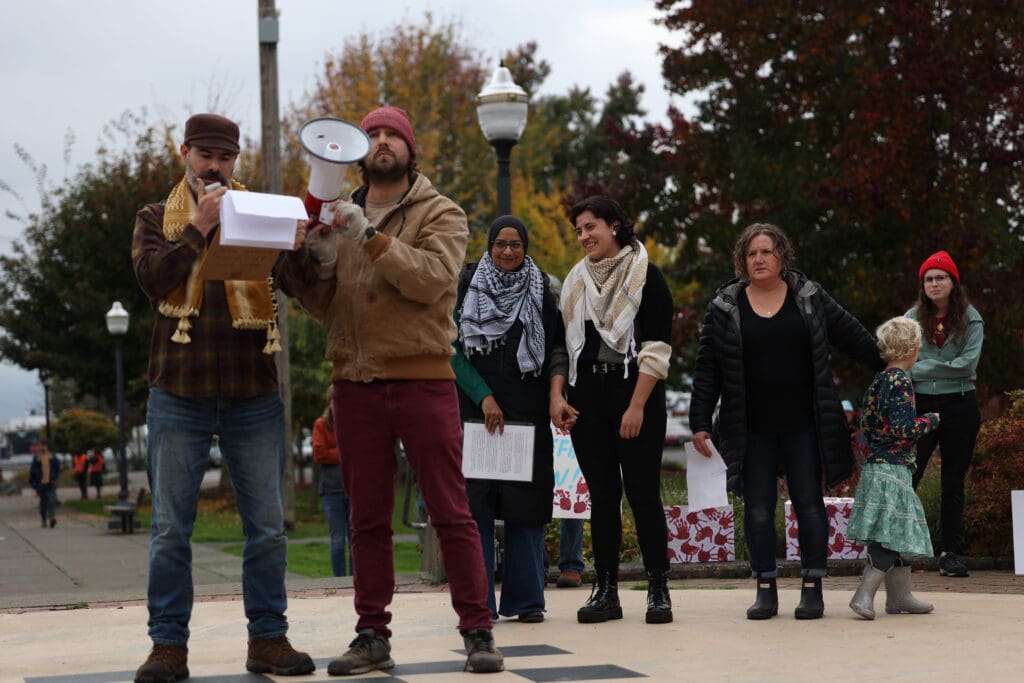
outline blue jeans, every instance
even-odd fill
[[[582,553],[583,529],[583,520],[574,518],[562,518],[560,522],[560,554],[558,562],[560,572],[573,571],[582,573],[584,569]]]
[[[535,526],[511,522],[504,523],[504,560],[499,608],[496,604],[495,589],[495,520],[493,506],[487,505],[482,516],[476,519],[483,551],[483,560],[488,579],[488,606],[492,615],[515,616],[545,610],[544,586],[546,577],[545,566],[546,553],[544,543],[546,525]]]
[[[811,426],[799,432],[780,434],[749,434],[743,466],[744,496],[744,528],[754,577],[777,577],[775,514],[780,470],[785,473],[790,498],[797,517],[802,576],[808,579],[826,576],[826,549],[829,531],[827,515],[823,499],[822,470],[815,427]]]
[[[284,423],[282,402],[277,394],[243,398],[182,398],[152,387],[148,402],[148,475],[153,501],[148,583],[149,635],[155,644],[184,645],[188,640],[193,597],[190,542],[195,522],[200,485],[207,468],[212,435],[217,434],[234,489],[245,537],[242,574],[243,599],[250,640],[275,638],[287,633],[285,579],[287,552],[282,503],[282,485],[284,461]]]
[[[56,508],[57,504],[57,493],[56,484],[50,483],[44,485],[40,485],[38,490],[40,515],[45,522],[47,518],[55,519]]]
[[[347,494],[339,492],[326,494],[321,497],[324,512],[330,535],[330,558],[334,576],[347,576],[352,574],[351,560],[346,564],[346,545],[349,541],[350,511],[349,499]]]

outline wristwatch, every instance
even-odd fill
[[[370,225],[365,229],[364,234],[366,240],[369,241],[377,234],[377,230],[374,226]]]

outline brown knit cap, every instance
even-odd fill
[[[184,142],[186,146],[198,146],[213,149],[220,149],[235,153],[240,153],[239,140],[239,126],[228,118],[212,113],[203,113],[191,116],[186,122]]]

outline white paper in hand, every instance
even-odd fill
[[[296,197],[252,192],[228,191],[223,197],[220,207],[220,242],[226,246],[243,246],[284,250],[292,250],[295,241],[297,221],[308,218],[302,201]]]
[[[726,474],[727,468],[721,456],[709,439],[706,443],[712,452],[712,458],[707,458],[700,454],[692,442],[685,443],[688,501],[688,507],[690,511],[729,506],[726,488]]]

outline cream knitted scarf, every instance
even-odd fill
[[[281,350],[276,322],[276,303],[272,287],[272,277],[267,282],[230,280],[224,282],[232,325],[236,329],[267,329],[267,340],[263,353],[268,354]],[[196,260],[188,277],[172,291],[159,303],[158,311],[167,317],[178,318],[178,327],[171,338],[175,343],[186,344],[192,342],[187,331],[192,328],[188,318],[197,316],[201,308],[204,284],[198,273],[209,251]],[[162,227],[164,238],[171,242],[179,239],[184,229],[194,217],[196,210],[196,202],[189,188],[187,179],[183,178],[172,190],[166,201]],[[232,190],[245,190],[244,186],[232,180]]]
[[[560,306],[565,326],[566,344],[570,359],[568,384],[575,386],[578,360],[585,342],[585,321],[592,321],[604,344],[624,357],[628,377],[628,363],[637,356],[633,331],[634,321],[640,305],[648,267],[648,255],[642,243],[637,242],[622,248],[616,256],[595,262],[586,257],[574,266],[564,281]]]

